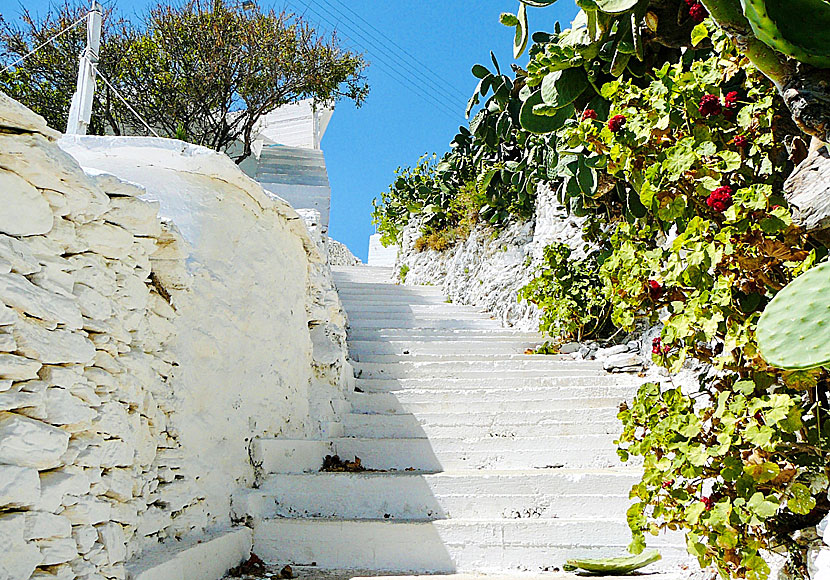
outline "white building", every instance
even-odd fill
[[[253,145],[254,157],[241,165],[242,169],[261,184],[268,191],[288,201],[297,210],[313,209],[320,213],[322,234],[326,234],[328,230],[331,196],[331,191],[323,152],[319,147],[333,113],[333,108],[315,106],[311,98],[284,106],[266,115],[257,128],[258,136]]]

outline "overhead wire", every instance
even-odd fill
[[[87,14],[48,39],[26,54],[4,68],[0,70],[0,74],[4,73],[38,51],[58,38],[74,28],[79,24],[88,19],[88,14]]]
[[[462,102],[466,102],[468,97],[449,82],[435,74],[428,65],[424,63],[396,42],[365,19],[359,14],[340,0],[334,0],[348,12],[371,28],[377,34],[372,34],[331,4],[331,0],[319,0],[345,18],[353,25],[382,46],[390,44],[406,55],[417,65],[413,67],[411,62],[407,63],[405,57],[397,56],[400,61],[407,65],[421,78],[431,85],[434,90],[441,92],[452,100],[458,99]]]
[[[379,69],[393,80],[415,93],[434,107],[441,112],[454,119],[457,119],[457,114],[453,109],[430,93],[411,79],[402,74],[394,64],[391,64],[381,58],[377,58],[373,64],[379,65]],[[326,16],[301,0],[297,0],[305,11],[309,11],[330,26],[339,32],[348,40],[354,43],[359,49],[363,49],[360,42],[348,34],[352,33],[356,37],[350,29],[345,32],[341,30],[337,30],[337,24],[331,20]]]
[[[128,102],[114,86],[96,68],[95,71],[96,77],[100,78],[115,94],[127,107],[144,126],[150,132],[156,137],[160,137],[158,133],[154,130]]]
[[[391,64],[384,59],[389,57],[381,52],[381,54],[375,54],[375,64],[379,64],[379,69],[392,79],[413,92],[435,108],[454,120],[458,119],[458,113],[445,102],[439,99],[410,78],[403,74],[396,68],[395,63]],[[337,24],[307,3],[302,0],[294,0],[303,10],[310,12],[323,21],[334,30],[338,29]],[[361,44],[352,36],[361,36],[348,28],[344,33],[341,28],[340,33],[361,48]]]

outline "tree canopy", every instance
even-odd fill
[[[311,97],[319,104],[332,104],[341,99],[350,99],[360,106],[368,94],[364,55],[343,48],[336,34],[321,34],[300,16],[256,7],[245,11],[224,0],[194,0],[178,5],[159,3],[133,22],[108,9],[104,15],[99,71],[142,118],[161,135],[183,139],[218,150],[227,150],[238,141],[243,144],[237,162],[249,157],[257,124],[264,116],[283,105]],[[45,117],[53,128],[64,130],[76,81],[78,57],[86,41],[83,23],[43,47],[21,63],[0,74],[0,89]],[[7,66],[82,17],[88,9],[85,3],[67,1],[38,19],[25,9],[20,24],[0,18],[0,62]],[[144,126],[111,89],[99,79],[90,133],[144,134]]]

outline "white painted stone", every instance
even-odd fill
[[[134,449],[124,441],[113,439],[105,441],[100,445],[94,445],[87,448],[79,454],[77,459],[78,465],[93,467],[102,467],[106,468],[119,467],[126,467],[131,465],[134,459],[135,455]]]
[[[87,554],[93,547],[98,540],[98,530],[92,525],[85,524],[72,527],[72,533],[77,545],[79,554]]]
[[[41,566],[47,566],[55,565],[71,561],[78,555],[76,543],[72,538],[57,538],[55,539],[47,539],[38,541],[38,545],[40,549],[42,557]]]
[[[38,372],[42,365],[40,362],[23,357],[15,355],[0,353],[0,379],[7,379],[20,381],[34,379],[38,378]]]
[[[107,298],[94,289],[84,284],[75,284],[74,289],[74,293],[78,300],[78,304],[82,314],[87,317],[96,320],[103,321],[107,320],[111,317],[113,312],[111,304]]]
[[[66,196],[56,191],[48,189],[41,189],[41,193],[47,201],[52,209],[54,215],[62,217],[67,216],[70,212],[70,207],[67,201]]]
[[[11,580],[28,580],[42,560],[41,552],[35,544],[27,542],[23,536],[23,527],[17,521],[11,521],[4,523],[0,519],[0,578]]]
[[[51,207],[38,190],[16,174],[0,169],[0,207],[5,208],[0,214],[0,232],[11,235],[20,236],[28,236],[48,233],[52,228],[54,218]]]
[[[29,467],[21,467],[14,465],[0,465],[0,507],[22,507],[34,505],[40,498],[40,483],[37,470]]]
[[[48,261],[41,260],[43,267],[41,271],[31,276],[30,280],[39,287],[47,291],[52,292],[65,298],[74,299],[72,291],[75,282],[73,276],[65,270],[65,265],[54,261]]]
[[[0,462],[35,468],[41,470],[60,466],[60,457],[67,449],[69,437],[68,433],[35,420],[2,411],[0,415],[0,439],[3,443],[0,447]]]
[[[89,496],[80,497],[77,503],[64,509],[61,514],[69,520],[73,525],[92,524],[96,524],[105,522],[109,520],[111,512],[111,507],[108,502]]]
[[[116,197],[111,199],[109,211],[103,216],[104,220],[123,227],[134,235],[158,237],[161,233],[161,226],[158,216],[159,206],[158,202],[152,202],[144,201],[135,197]]]
[[[38,261],[25,244],[15,238],[0,234],[0,257],[11,265],[12,271],[22,275],[27,275],[40,271],[40,266]]]
[[[13,324],[17,321],[17,317],[14,311],[0,302],[0,327],[5,326],[9,326]]]
[[[126,279],[121,282],[120,287],[116,293],[115,298],[120,301],[121,306],[129,310],[142,310],[146,309],[149,298],[149,289],[146,283],[137,277],[132,276]]]
[[[79,220],[95,219],[105,212],[109,203],[109,198],[93,183],[89,181],[75,161],[69,156],[43,136],[35,134],[24,134],[20,135],[0,134],[0,165],[24,178],[39,189],[49,189],[57,191],[65,195],[71,211],[69,215]]]
[[[811,547],[808,552],[807,557],[807,564],[810,580],[830,580],[830,547]]]
[[[816,527],[816,531],[819,536],[826,545],[830,545],[830,530],[827,529],[830,528],[830,514],[827,514],[819,523]]]
[[[118,196],[141,197],[147,193],[145,189],[136,183],[124,180],[110,173],[91,168],[84,168],[84,172],[97,184],[99,188],[111,196]]]
[[[17,346],[15,341],[13,335],[3,332],[0,328],[0,352],[5,353],[9,353],[13,352],[17,350]]]
[[[56,218],[52,228],[46,237],[53,242],[59,245],[63,250],[64,254],[69,253],[73,254],[85,252],[89,249],[86,245],[82,244],[78,238],[76,231],[76,227],[74,222],[63,218]]]
[[[57,512],[67,495],[78,496],[85,494],[89,491],[90,485],[88,477],[81,471],[72,472],[64,470],[56,470],[40,474],[41,497],[34,509],[49,512]]]
[[[130,470],[126,469],[110,469],[103,475],[102,480],[107,485],[107,490],[104,495],[122,502],[130,501],[133,497],[134,477]]]
[[[182,542],[183,546],[159,547],[146,553],[142,558],[128,565],[130,576],[133,580],[220,580],[229,568],[236,566],[249,557],[252,547],[252,537],[250,528],[243,527],[216,532],[200,543],[194,541]]]
[[[77,282],[94,289],[103,295],[109,297],[113,296],[118,288],[115,272],[108,268],[106,259],[101,256],[90,253],[79,254],[68,258],[69,263],[74,269],[73,273]]]
[[[10,128],[15,130],[35,133],[39,133],[52,140],[57,139],[62,135],[59,132],[49,128],[44,118],[13,99],[4,93],[0,93],[0,127]]]
[[[30,407],[35,407],[42,406],[45,401],[43,393],[8,390],[10,391],[0,392],[0,411],[10,411]]]
[[[114,564],[125,561],[127,553],[126,546],[126,542],[122,526],[116,523],[107,523],[102,525],[97,526],[99,540],[104,546],[106,551],[109,564]]]
[[[20,514],[23,520],[24,532],[24,536],[26,540],[41,539],[70,538],[72,534],[72,526],[68,519],[62,516],[45,512],[33,511],[29,511]]]
[[[85,424],[91,421],[98,413],[87,404],[87,403],[71,394],[69,390],[58,387],[49,387],[46,392],[45,402],[48,422],[54,425],[62,425]]]
[[[13,274],[0,274],[0,299],[7,305],[21,310],[34,317],[44,321],[62,324],[71,329],[79,329],[82,325],[81,313],[75,301],[70,299],[42,289],[30,282],[22,276]]]
[[[108,258],[119,259],[127,256],[133,244],[133,236],[125,229],[119,226],[102,222],[91,222],[81,226],[77,231],[79,237],[92,251]]]
[[[46,364],[90,363],[95,355],[95,347],[89,339],[78,333],[65,330],[49,330],[35,324],[22,320],[14,326],[13,334],[18,346],[18,353]]]

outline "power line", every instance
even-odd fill
[[[95,73],[97,77],[104,81],[104,82],[127,107],[145,127],[150,132],[156,137],[160,137],[158,134],[135,110],[120,93],[96,68]]]
[[[348,16],[343,14],[339,9],[333,6],[329,0],[319,0],[323,3],[348,20],[352,25],[368,35],[371,39],[382,47],[387,43],[391,44],[407,55],[415,62],[417,66],[410,66],[412,71],[416,73],[428,83],[432,85],[434,89],[441,92],[452,100],[458,99],[465,103],[468,98],[464,94],[453,87],[452,84],[438,77],[433,73],[428,65],[422,62],[358,14],[352,9],[347,6],[340,0],[334,0],[344,7],[347,12],[353,15],[375,31],[377,35],[368,32]],[[395,57],[405,64],[405,59],[398,55]],[[454,89],[458,93],[454,94],[447,87]]]
[[[379,58],[375,62],[375,64],[381,65],[381,70],[394,80],[406,88],[413,91],[431,104],[435,106],[442,112],[454,119],[458,117],[457,113],[445,103],[419,85],[410,78],[402,74],[394,64],[390,64],[379,57],[386,55],[375,55]],[[326,22],[333,30],[336,29],[336,24],[319,12],[301,0],[302,4],[305,10],[310,11],[318,17]],[[360,43],[343,32],[344,37],[352,41],[359,47]]]
[[[50,38],[36,47],[25,55],[21,57],[1,70],[0,71],[0,75],[18,64],[39,50],[52,42],[87,19],[88,15],[85,15]]]
[[[412,90],[439,110],[453,119],[457,121],[458,117],[457,112],[445,102],[439,99],[433,94],[427,91],[420,85],[407,76],[402,74],[394,64],[389,64],[380,57],[389,57],[381,52],[381,54],[376,54],[377,59],[375,63],[381,66],[381,70],[397,82],[401,84],[406,88]],[[301,0],[297,0],[303,7],[307,11],[311,12],[334,29],[336,29],[336,24],[328,18]],[[343,33],[344,36],[359,46],[360,44],[354,38],[350,38],[348,34]]]

